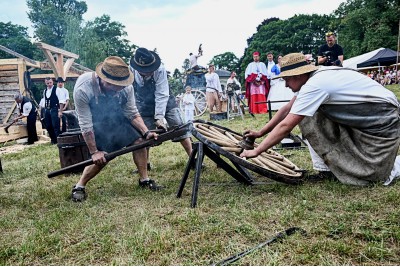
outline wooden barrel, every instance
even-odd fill
[[[65,132],[59,135],[57,139],[58,144],[57,145],[59,149],[59,155],[60,159],[61,167],[62,168],[84,161],[90,159],[91,157],[87,146],[80,131],[74,132]],[[80,173],[84,168],[75,171]]]

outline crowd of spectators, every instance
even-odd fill
[[[392,68],[385,67],[385,68],[379,71],[375,70],[367,72],[367,76],[383,85],[383,86],[393,84],[399,84],[400,82],[400,70],[397,70],[397,81],[396,78],[396,69]]]

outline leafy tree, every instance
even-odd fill
[[[340,22],[339,41],[344,48],[345,58],[356,56],[376,49],[382,47],[396,49],[397,45],[398,28],[399,22],[400,5],[398,0],[347,0],[347,2],[340,4],[339,8],[334,13],[338,18]]]
[[[217,55],[212,58],[210,63],[212,63],[215,65],[216,69],[222,69],[231,71],[237,69],[239,59],[236,57],[234,53],[230,52],[225,52],[225,53]]]
[[[29,36],[27,32],[27,28],[20,25],[13,24],[10,22],[6,23],[0,22],[0,44],[20,54],[29,58],[34,59],[35,50],[37,52],[39,50],[30,42]],[[16,57],[6,52],[0,51],[0,58],[13,58]]]
[[[41,41],[60,48],[64,48],[65,35],[67,23],[72,17],[78,21],[82,21],[82,16],[87,10],[87,6],[84,1],[70,0],[27,0],[27,5],[30,10],[28,13],[28,17],[31,21],[35,30],[34,34],[37,39]]]
[[[112,21],[109,15],[104,14],[100,17],[95,18],[94,21],[88,22],[86,26],[87,28],[92,29],[97,36],[100,41],[105,44],[105,51],[108,56],[112,55],[121,57],[128,63],[137,47],[136,45],[131,45],[129,40],[122,38],[127,36],[124,25],[119,22]]]
[[[181,79],[179,78],[169,77],[168,80],[169,85],[171,92],[174,96],[176,96],[181,93],[184,92],[184,86]]]
[[[183,71],[185,71],[189,69],[190,67],[190,62],[188,58],[186,58],[183,63],[182,67]]]
[[[96,65],[109,55],[106,54],[107,49],[107,44],[101,41],[97,35],[92,28],[88,27],[81,27],[80,22],[72,19],[67,22],[66,40],[64,49],[79,55],[79,57],[76,62],[84,66],[93,70],[95,69]],[[78,31],[75,29],[81,29]]]
[[[181,74],[182,75],[178,69],[177,68],[174,70],[173,77],[174,79],[178,79],[181,78]]]

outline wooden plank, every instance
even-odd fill
[[[19,82],[18,77],[16,76],[12,77],[0,77],[0,83],[4,83],[15,82]]]
[[[18,65],[16,64],[7,64],[1,65],[1,59],[0,62],[0,71],[16,70],[18,69]]]
[[[61,54],[65,56],[77,59],[79,58],[79,55],[75,54],[59,48],[49,45],[45,43],[39,42],[38,42],[34,44],[39,48],[43,50],[47,50],[51,52]]]
[[[12,70],[13,71],[6,70],[8,71],[1,71],[0,69],[0,77],[5,77],[16,76],[18,75],[18,71]]]
[[[2,97],[7,97],[14,96],[16,92],[17,93],[19,90],[18,88],[14,90],[4,90],[0,91],[0,100],[1,98]]]
[[[19,85],[20,93],[23,93],[25,91],[24,78],[24,73],[26,69],[26,65],[23,63],[18,65],[18,71]]]
[[[0,83],[0,91],[9,90],[18,89],[19,87],[18,83]]]
[[[12,58],[10,59],[0,59],[0,65],[12,65],[16,64],[15,65],[19,64],[20,59],[16,58]]]
[[[60,77],[61,75],[60,76],[60,71],[58,70],[56,60],[55,62],[53,55],[49,52],[51,51],[45,50],[43,50],[44,53],[48,61],[48,62],[52,69],[56,77]]]
[[[3,118],[2,117],[3,121],[3,124],[7,123],[9,119],[13,113],[16,108],[16,103],[14,100],[14,104],[13,102],[11,109],[10,107],[8,114]]]
[[[31,74],[31,79],[36,82],[42,80],[40,79],[44,80],[46,77],[55,78],[56,78],[54,74]],[[79,77],[81,75],[73,73],[70,72],[66,75],[66,79],[71,78],[71,79],[75,79]]]
[[[71,67],[74,62],[75,59],[73,58],[69,58],[66,62],[63,69],[63,75],[64,73],[63,79],[66,80],[66,76],[69,71]]]

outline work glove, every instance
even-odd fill
[[[158,129],[164,129],[166,132],[168,129],[166,123],[165,124],[164,119],[159,119],[155,121],[155,124]]]

